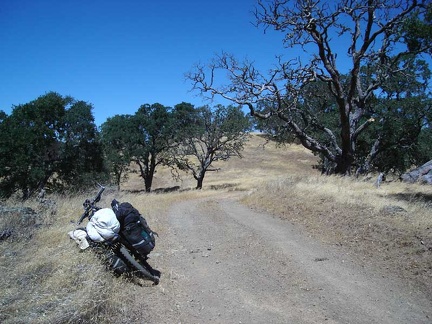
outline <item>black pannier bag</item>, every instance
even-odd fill
[[[114,199],[111,204],[112,207],[120,224],[120,233],[132,246],[142,257],[147,258],[147,255],[155,248],[155,235],[156,233],[151,230],[143,216],[128,202],[119,203]]]

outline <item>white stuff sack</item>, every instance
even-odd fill
[[[86,227],[87,233],[91,240],[98,242],[102,242],[108,240],[112,238],[119,232],[120,228],[120,224],[117,219],[115,214],[112,209],[108,208],[104,208],[95,212],[95,213],[88,223]]]

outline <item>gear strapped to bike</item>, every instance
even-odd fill
[[[147,222],[137,209],[127,202],[120,203],[114,199],[111,204],[111,205],[121,226],[120,232],[123,237],[132,245],[134,249],[140,253],[141,257],[147,259],[147,255],[155,248],[155,236],[158,236],[156,232],[152,231],[148,225]]]
[[[86,217],[89,220],[85,228],[77,228],[76,230],[69,232],[69,236],[76,241],[81,249],[91,248],[100,254],[104,255],[105,260],[110,268],[118,275],[131,273],[136,274],[150,280],[155,284],[159,283],[161,273],[157,270],[152,268],[147,262],[148,254],[155,248],[155,237],[157,233],[151,230],[143,216],[131,204],[126,202],[120,203],[113,199],[111,206],[113,208],[100,208],[95,205],[100,200],[105,187],[100,186],[100,190],[93,200],[86,199],[84,203],[84,212],[79,219],[77,225],[81,224]]]

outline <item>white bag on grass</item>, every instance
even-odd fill
[[[110,239],[114,237],[119,232],[120,228],[120,224],[117,219],[115,214],[112,209],[108,208],[104,208],[95,212],[95,213],[88,223],[86,229],[87,233],[91,240],[98,242],[102,242]]]

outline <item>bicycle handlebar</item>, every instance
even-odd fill
[[[79,225],[84,219],[85,218],[89,216],[90,211],[94,208],[96,203],[100,201],[102,194],[105,189],[105,187],[99,184],[98,185],[100,186],[100,190],[99,191],[93,200],[91,201],[88,199],[87,198],[83,204],[85,212],[84,210],[84,212],[79,219],[77,224]]]
[[[101,197],[102,194],[105,189],[105,187],[99,184],[98,184],[100,187],[100,189],[97,195],[94,199],[92,203],[91,204],[93,205],[98,202],[100,201]]]

